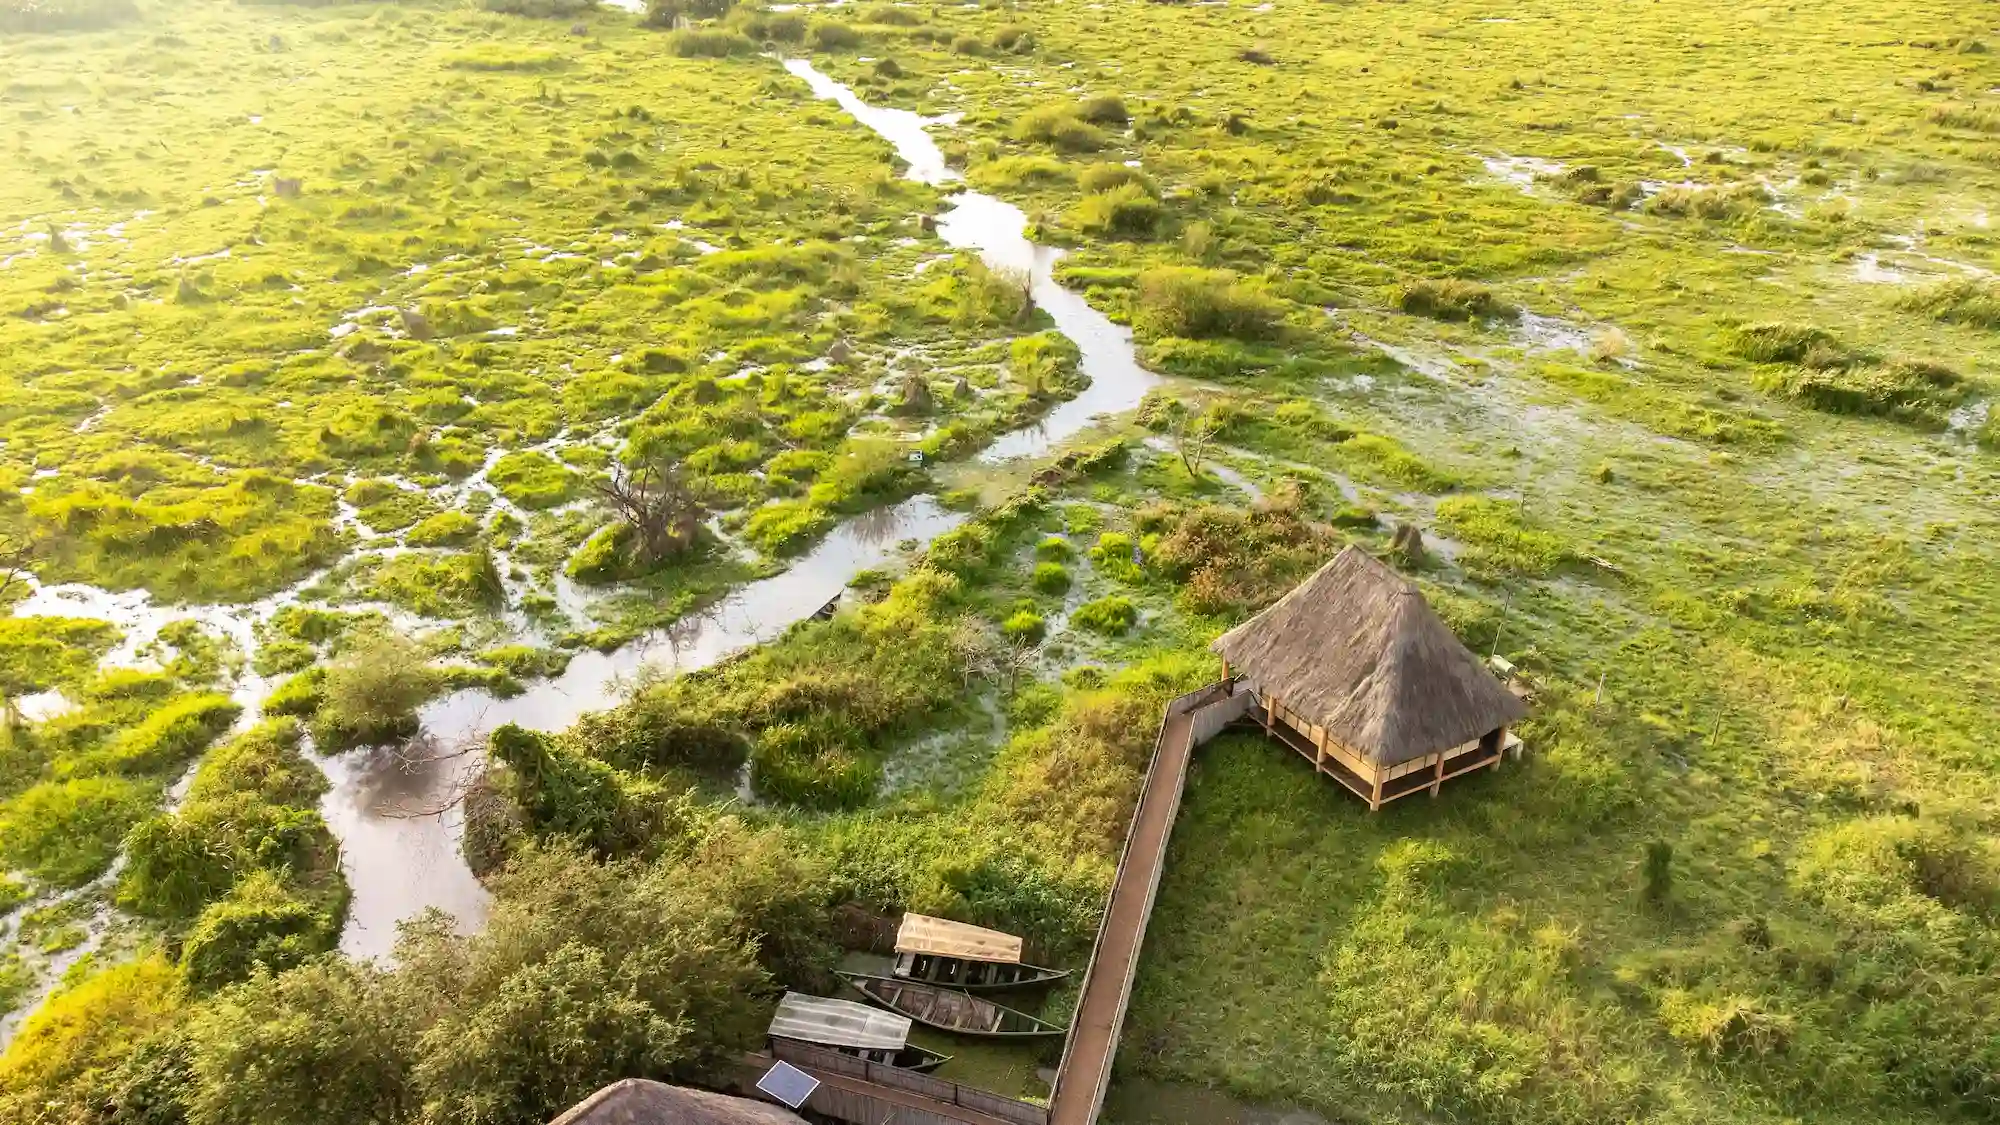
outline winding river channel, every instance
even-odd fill
[[[540,731],[565,728],[583,713],[617,703],[631,677],[648,666],[671,672],[693,671],[774,636],[830,601],[860,572],[890,562],[906,540],[927,541],[961,524],[966,516],[947,510],[928,494],[846,520],[787,571],[742,587],[712,607],[610,653],[580,652],[559,677],[529,683],[524,694],[502,700],[483,690],[460,691],[432,702],[421,711],[425,733],[436,747],[477,747],[496,726],[511,722]],[[338,840],[352,897],[341,948],[354,957],[379,957],[391,951],[398,923],[432,907],[447,911],[468,931],[482,925],[488,898],[459,853],[463,822],[453,801],[483,768],[483,753],[424,755],[365,750],[320,760],[333,785],[321,808]],[[1078,347],[1089,387],[1033,425],[1002,435],[978,456],[987,465],[1041,454],[1085,429],[1099,416],[1132,410],[1161,379],[1138,365],[1129,331],[1111,322],[1052,276],[1061,251],[1029,242],[1024,212],[998,199],[965,189],[950,195],[935,229],[950,246],[975,251],[992,266],[1026,273],[1035,302]],[[95,617],[117,624],[126,638],[106,664],[139,663],[141,651],[167,622],[196,617],[230,636],[247,654],[256,651],[255,628],[319,576],[294,589],[247,606],[159,606],[143,592],[114,593],[75,585],[40,587],[14,612]],[[787,60],[785,68],[889,142],[906,166],[906,178],[938,186],[960,181],[928,131],[942,123],[908,111],[871,106],[803,60]],[[251,722],[273,684],[246,670],[231,687]]]

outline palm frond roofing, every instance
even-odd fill
[[[1269,608],[1216,640],[1211,647],[1257,689],[1327,730],[1330,736],[1381,766],[1392,766],[1468,742],[1527,716],[1526,706],[1502,685],[1437,616],[1416,587],[1364,551],[1352,545]]]

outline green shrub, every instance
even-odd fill
[[[1128,598],[1116,594],[1084,603],[1077,608],[1071,619],[1077,627],[1093,632],[1116,635],[1129,631],[1138,621],[1138,610]]]
[[[1162,204],[1137,183],[1124,183],[1107,191],[1095,192],[1085,195],[1076,207],[1075,221],[1079,229],[1102,236],[1133,238],[1143,238],[1154,234],[1164,214]]]
[[[487,479],[506,499],[523,508],[533,510],[555,507],[575,498],[581,490],[582,480],[559,462],[538,451],[517,451],[502,455],[487,474]]]
[[[993,32],[991,40],[993,46],[996,50],[1026,55],[1035,49],[1036,41],[1031,29],[1020,24],[1003,24]]]
[[[1109,139],[1101,130],[1081,118],[1076,106],[1068,104],[1050,104],[1032,108],[1018,119],[1011,133],[1016,139],[1048,144],[1062,151],[1075,152],[1095,151],[1105,147]]]
[[[337,947],[342,916],[295,896],[271,873],[259,870],[244,880],[227,897],[204,910],[189,931],[182,947],[181,966],[191,988],[207,992],[245,979],[259,968],[275,973],[297,966],[315,955]]]
[[[1715,221],[1731,220],[1757,213],[1770,201],[1769,193],[1758,184],[1737,184],[1724,187],[1699,187],[1672,185],[1663,188],[1646,201],[1643,209],[1649,213],[1675,217],[1693,217]]]
[[[762,731],[750,755],[752,785],[761,796],[820,811],[863,807],[873,799],[880,783],[880,768],[855,752],[856,733],[841,724],[824,720],[781,724]]]
[[[1158,267],[1145,270],[1138,277],[1138,303],[1133,325],[1148,336],[1198,339],[1225,336],[1254,341],[1276,335],[1284,313],[1282,304],[1257,287],[1239,280],[1233,272],[1186,267]]]
[[[417,709],[439,689],[439,676],[417,644],[400,634],[384,630],[361,638],[325,667],[312,727],[316,743],[323,754],[360,746],[391,744],[411,737],[421,728]]]
[[[1757,363],[1792,363],[1824,368],[1843,366],[1848,362],[1847,352],[1832,334],[1815,326],[1773,322],[1736,327],[1728,331],[1727,338],[1732,350],[1741,357]]]
[[[923,21],[922,16],[914,10],[891,3],[871,3],[860,9],[859,16],[863,22],[888,26],[913,27],[922,25]]]
[[[752,513],[742,529],[744,538],[766,554],[780,556],[803,550],[815,538],[833,525],[833,516],[807,501],[789,500],[766,504]]]
[[[1092,124],[1123,127],[1129,122],[1130,115],[1122,99],[1113,95],[1096,95],[1084,99],[1078,104],[1076,112],[1081,119]]]
[[[414,547],[445,547],[462,546],[478,535],[479,521],[464,512],[454,510],[435,514],[423,519],[408,531],[404,540],[407,545]]]
[[[953,52],[958,54],[976,56],[984,54],[987,48],[986,42],[975,35],[962,35],[954,38],[951,44]]]
[[[12,869],[25,872],[45,882],[66,887],[81,886],[101,874],[113,861],[128,830],[150,812],[157,795],[156,787],[119,777],[103,776],[46,782],[33,786],[0,805],[0,858]]]
[[[1032,577],[1032,585],[1038,591],[1050,594],[1058,594],[1067,590],[1072,582],[1065,567],[1060,562],[1048,561],[1037,564]]]
[[[848,24],[829,21],[814,21],[809,26],[806,37],[809,47],[819,51],[842,51],[856,49],[863,41],[862,33]]]
[[[143,721],[113,738],[106,746],[90,752],[66,764],[67,771],[77,775],[110,772],[133,774],[157,773],[178,769],[196,757],[210,742],[227,730],[241,713],[241,707],[225,696],[213,694],[180,696],[151,711]]]
[[[1130,185],[1136,185],[1148,195],[1158,198],[1159,193],[1157,185],[1142,170],[1113,162],[1100,162],[1086,166],[1078,176],[1079,187],[1086,193],[1106,192]]]
[[[1395,291],[1396,306],[1406,313],[1451,321],[1478,319],[1511,319],[1519,314],[1515,307],[1499,299],[1488,287],[1475,282],[1449,278],[1445,279],[1423,279],[1407,283]]]
[[[1028,609],[1022,609],[1011,614],[1002,624],[1002,633],[1008,640],[1020,643],[1034,643],[1041,640],[1046,630],[1046,622],[1040,614]]]
[[[290,677],[270,692],[263,704],[264,712],[271,715],[305,717],[318,710],[325,676],[324,669],[312,668]]]
[[[1036,558],[1061,562],[1070,558],[1075,554],[1073,545],[1064,537],[1051,535],[1044,538],[1038,542],[1035,550]]]
[[[679,57],[690,58],[697,57],[720,58],[753,53],[757,46],[748,38],[736,32],[719,28],[685,28],[672,33],[669,38],[670,51]]]

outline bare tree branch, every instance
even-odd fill
[[[646,565],[687,549],[694,543],[707,512],[686,484],[677,467],[666,457],[654,454],[631,466],[616,466],[609,478],[596,485],[600,497],[619,520],[635,534],[639,562]]]

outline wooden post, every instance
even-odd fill
[[[1267,738],[1272,737],[1272,727],[1276,704],[1276,696],[1267,693],[1262,696],[1265,707],[1264,724],[1264,732]]]
[[[1225,686],[1225,693],[1228,695],[1233,695],[1233,687],[1230,667],[1227,659],[1221,659],[1221,669],[1222,681]]]
[[[1430,796],[1435,799],[1439,794],[1444,777],[1445,757],[1445,751],[1440,749],[1437,753],[1437,759],[1434,772],[1434,778],[1430,788]]]
[[[1491,765],[1491,769],[1497,772],[1506,759],[1506,749],[1507,727],[1501,726],[1496,741],[1498,749]]]
[[[1382,804],[1383,770],[1378,762],[1374,766],[1370,809],[1371,813],[1378,811]]]

